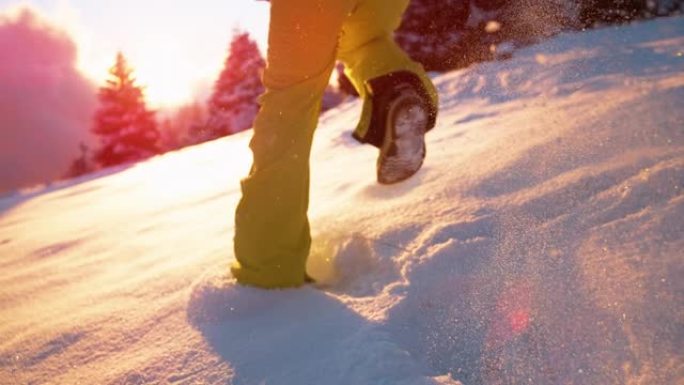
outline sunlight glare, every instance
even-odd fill
[[[197,86],[203,81],[213,78],[218,73],[221,62],[217,60],[217,64],[213,70],[205,68],[195,68],[189,59],[188,54],[183,52],[180,47],[170,42],[160,44],[156,42],[151,46],[143,46],[131,54],[130,62],[134,69],[138,84],[144,87],[147,103],[153,108],[176,107],[192,101],[196,96]]]

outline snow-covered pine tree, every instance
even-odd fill
[[[195,139],[193,135],[201,131],[206,122],[207,117],[206,104],[202,101],[195,101],[177,108],[176,110],[166,115],[160,122],[160,144],[164,151],[172,151],[195,143]]]
[[[415,60],[423,64],[427,70],[444,70],[453,68],[454,55],[460,51],[458,48],[461,41],[463,31],[470,12],[470,2],[463,0],[411,0],[409,7],[405,13],[400,27],[395,34],[395,38],[399,45]]]
[[[230,46],[229,53],[222,71],[214,86],[214,90],[209,102],[209,117],[205,126],[199,136],[201,136],[200,141],[209,140],[243,131],[251,127],[253,123],[259,108],[257,98],[265,91],[261,78],[262,73],[265,66],[265,62],[256,44],[246,32],[236,32]]]
[[[584,24],[589,27],[596,23],[606,23],[625,22],[636,18],[638,14],[646,9],[647,0],[579,0],[582,7],[581,19]]]
[[[142,160],[159,153],[158,145],[159,133],[157,129],[154,112],[148,110],[145,105],[144,96],[141,88],[135,84],[135,80],[132,76],[132,70],[122,53],[118,53],[115,64],[110,70],[111,78],[107,80],[106,86],[102,87],[99,92],[100,108],[96,111],[92,130],[100,139],[100,148],[95,151],[94,159],[100,166],[105,167]]]

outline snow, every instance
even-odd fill
[[[561,36],[515,53],[512,60],[483,64],[434,78],[443,99],[437,127],[428,136],[428,156],[424,169],[406,183],[385,187],[375,183],[375,149],[356,144],[349,135],[361,108],[357,102],[345,103],[322,118],[313,149],[311,218],[314,240],[309,269],[326,287],[267,292],[233,285],[226,269],[232,258],[233,210],[239,198],[239,180],[249,168],[248,132],[75,180],[0,197],[0,384],[458,384],[676,384],[684,377],[684,107],[684,19],[672,18],[621,27]]]

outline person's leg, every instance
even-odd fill
[[[265,94],[260,97],[261,108],[255,120],[253,137],[250,144],[254,157],[253,165],[248,177],[242,181],[242,198],[237,208],[234,243],[236,262],[230,269],[239,283],[266,288],[294,287],[304,283],[306,259],[308,255],[311,241],[307,216],[309,187],[309,158],[313,135],[318,119],[322,97],[334,65],[339,36],[344,18],[348,15],[354,2],[350,0],[272,0],[267,65],[264,75]]]
[[[379,133],[376,137],[369,133],[372,112],[371,81],[393,74],[411,74],[415,77],[418,87],[422,88],[421,92],[425,95],[431,109],[431,115],[428,129],[432,128],[436,114],[438,99],[437,91],[421,65],[413,61],[395,42],[393,38],[393,33],[400,25],[403,13],[409,4],[409,0],[360,0],[352,13],[344,22],[338,57],[345,65],[345,71],[364,101],[362,116],[354,135],[358,140],[380,147],[383,133]]]

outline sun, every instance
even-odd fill
[[[156,109],[174,108],[201,99],[208,94],[223,65],[231,37],[231,32],[236,26],[245,27],[264,48],[267,40],[270,4],[266,2],[251,1],[244,4],[234,1],[211,0],[201,6],[197,6],[196,2],[183,0],[161,6],[159,1],[120,0],[107,5],[105,13],[97,2],[82,0],[56,1],[37,1],[27,0],[23,2],[43,12],[48,20],[67,33],[77,50],[76,68],[97,87],[104,85],[109,75],[108,71],[114,63],[117,52],[122,52],[133,69],[137,85],[143,87],[147,104]]]
[[[200,84],[213,76],[214,69],[199,68],[193,64],[187,52],[183,52],[179,47],[170,43],[161,44],[157,43],[152,47],[142,47],[131,53],[129,62],[134,69],[138,85],[143,87],[147,103],[154,108],[167,108],[176,107],[191,102],[196,96],[197,89]]]
[[[173,109],[193,102],[201,98],[218,75],[222,62],[220,57],[215,60],[207,60],[203,66],[193,62],[193,53],[177,45],[157,42],[139,45],[121,51],[126,58],[128,64],[133,71],[132,75],[135,80],[136,85],[142,87],[146,103],[151,109]],[[112,51],[111,55],[98,55],[96,60],[82,60],[79,64],[79,69],[97,85],[102,86],[110,76],[109,71],[115,61],[116,52]]]

